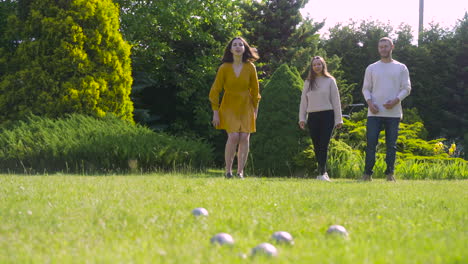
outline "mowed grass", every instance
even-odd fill
[[[379,179],[367,184],[349,180],[339,180],[329,183],[308,179],[282,179],[252,178],[228,180],[218,177],[222,172],[202,174],[164,174],[113,176],[82,176],[64,175],[40,176],[0,175],[0,263],[468,263],[467,247],[468,243],[468,204],[467,199],[468,181],[399,181],[391,184]],[[270,242],[277,247],[279,254],[276,258],[250,256],[251,248],[263,242]],[[211,245],[209,239],[218,232],[227,232],[233,236],[235,244],[232,248]],[[269,239],[274,231],[289,231],[295,239],[295,245],[277,245]],[[331,224],[345,225],[350,234],[349,240],[325,234]],[[204,206],[209,212],[209,216],[197,218],[191,215],[191,209]]]

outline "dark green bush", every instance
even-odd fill
[[[252,136],[252,154],[253,164],[256,174],[264,176],[288,176],[293,175],[295,170],[293,158],[306,147],[307,134],[298,127],[298,116],[301,93],[303,85],[303,80],[284,63],[274,73],[262,92],[262,98],[259,108],[259,116],[257,122],[257,133]]]
[[[37,117],[31,117],[24,121],[19,121],[1,129],[0,134],[0,171],[33,173],[56,172],[68,172],[93,173],[100,172],[126,172],[132,169],[145,172],[155,170],[180,169],[200,169],[210,165],[213,159],[211,147],[207,144],[193,139],[179,138],[162,133],[156,133],[147,128],[121,120],[114,116],[105,117],[99,119],[82,115],[74,114],[62,119],[53,119]],[[138,165],[136,169],[132,164],[136,161]]]

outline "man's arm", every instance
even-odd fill
[[[411,85],[409,76],[409,72],[406,66],[404,64],[401,72],[400,81],[401,79],[399,93],[396,98],[393,99],[388,101],[383,105],[387,109],[391,109],[409,95],[411,90]]]
[[[376,114],[379,112],[378,106],[372,102],[372,75],[370,67],[367,67],[364,78],[364,81],[362,91],[364,97],[371,112],[371,113]]]

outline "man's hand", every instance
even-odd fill
[[[218,111],[213,111],[213,117],[212,124],[215,128],[216,127],[220,124],[219,113]]]
[[[399,98],[396,98],[392,100],[388,100],[383,106],[387,109],[391,109],[400,102]]]
[[[371,112],[371,113],[376,114],[379,112],[379,109],[377,105],[372,102],[373,101],[369,99],[368,101],[367,99],[367,102],[369,109]]]
[[[343,123],[339,123],[335,125],[336,130],[337,129],[341,129],[343,125]]]

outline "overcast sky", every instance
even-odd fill
[[[378,20],[384,22],[389,22],[395,29],[403,22],[412,26],[413,32],[417,32],[419,20],[419,0],[389,0],[385,1],[375,0],[309,0],[308,4],[301,11],[304,17],[310,17],[316,22],[326,19],[325,27],[319,32],[323,35],[327,33],[329,28],[340,22],[347,23],[351,18],[355,20],[366,20],[364,19]],[[424,26],[426,29],[431,21],[437,22],[446,27],[452,28],[459,19],[463,18],[464,14],[468,11],[468,0],[424,0]],[[412,35],[416,37],[417,33]]]

